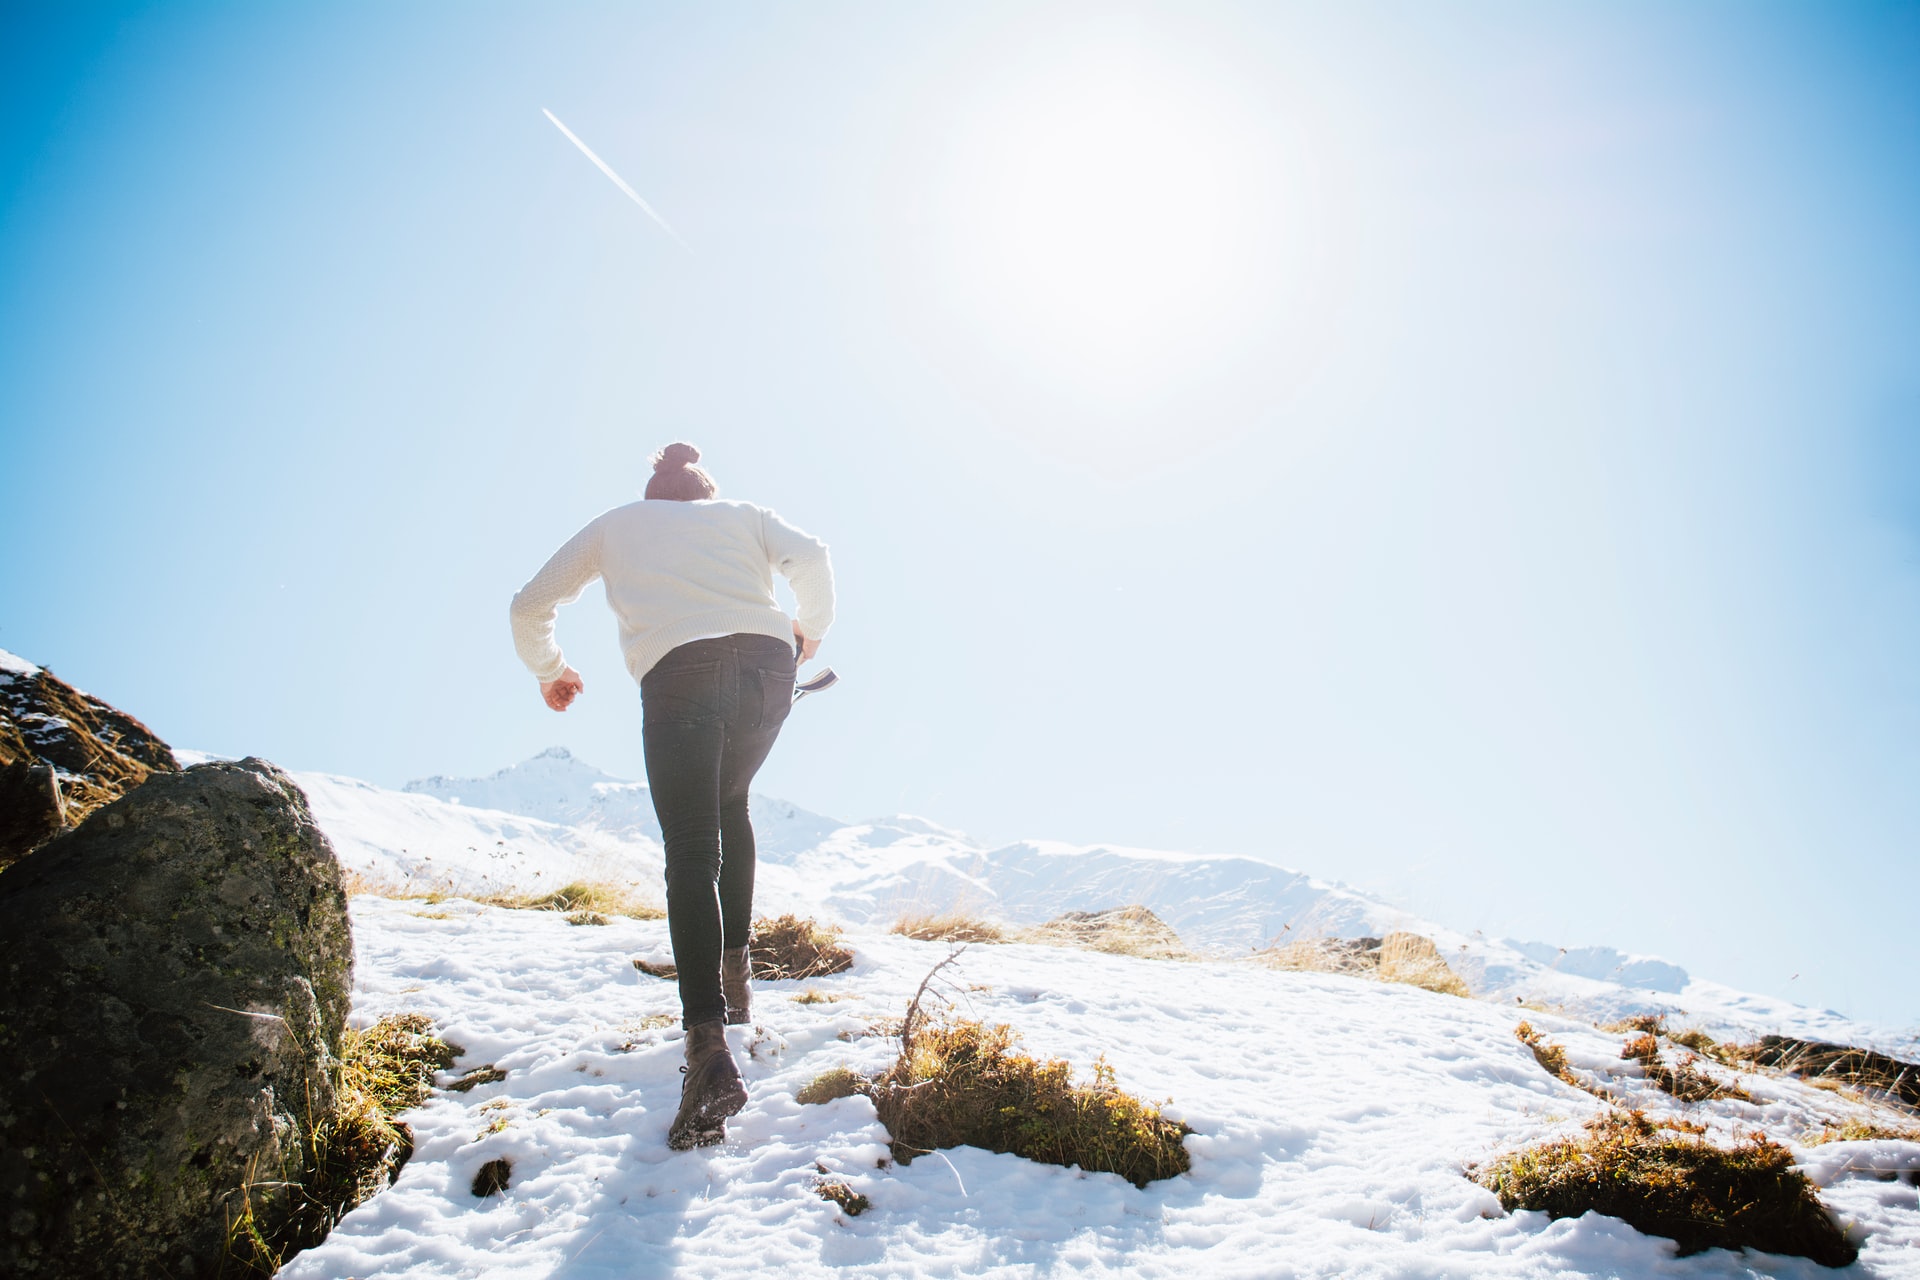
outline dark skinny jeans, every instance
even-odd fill
[[[724,1017],[726,1008],[720,985],[720,951],[749,945],[756,851],[748,808],[749,785],[768,755],[791,708],[795,678],[795,655],[792,646],[768,635],[738,634],[689,642],[670,651],[641,681],[646,774],[663,836],[668,919],[686,1028]]]

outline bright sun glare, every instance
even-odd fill
[[[996,347],[1038,376],[1100,398],[1131,395],[1178,377],[1243,331],[1272,283],[1273,245],[1287,234],[1268,188],[1274,150],[1250,127],[1249,116],[1204,81],[1134,55],[1084,60],[1002,93],[970,118],[947,182],[949,293]]]

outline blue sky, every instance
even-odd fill
[[[0,643],[137,713],[173,743],[378,780],[493,770],[558,742],[616,774],[641,775],[637,702],[596,595],[563,613],[560,636],[590,687],[564,719],[546,711],[510,651],[505,601],[555,546],[595,512],[635,497],[652,451],[676,437],[699,443],[725,494],[768,504],[833,544],[843,619],[823,651],[845,686],[802,708],[761,784],[808,807],[848,817],[914,811],[991,840],[1041,836],[1257,855],[1373,890],[1463,929],[1657,952],[1720,980],[1906,1025],[1920,1016],[1901,962],[1920,885],[1920,242],[1920,6],[578,5],[71,5],[8,5],[0,29],[0,419],[7,463]],[[676,246],[552,128],[560,117],[674,224]]]

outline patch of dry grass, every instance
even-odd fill
[[[1685,1103],[1724,1099],[1752,1102],[1752,1096],[1738,1085],[1719,1082],[1696,1070],[1700,1058],[1691,1052],[1685,1054],[1671,1067],[1662,1059],[1658,1037],[1653,1030],[1644,1030],[1626,1042],[1620,1057],[1639,1061],[1649,1081],[1664,1092]]]
[[[483,1199],[507,1191],[511,1185],[512,1167],[511,1161],[503,1157],[486,1162],[477,1172],[470,1187],[470,1192],[474,1197]]]
[[[1390,981],[1469,999],[1472,992],[1447,963],[1431,939],[1405,931],[1388,933],[1384,938],[1305,937],[1255,953],[1253,960],[1264,966],[1286,971],[1327,973]]]
[[[425,901],[433,905],[461,895],[453,876],[415,872],[397,881],[387,879],[354,869],[342,867],[343,888],[349,896],[373,896],[396,899]]]
[[[810,918],[802,918],[790,914],[777,918],[762,918],[754,922],[749,952],[753,978],[772,981],[813,978],[846,971],[853,965],[853,954],[839,944],[841,933],[837,927],[822,925]]]
[[[1428,991],[1470,999],[1471,991],[1446,962],[1433,942],[1424,936],[1406,932],[1393,932],[1382,940],[1378,964],[1378,975],[1382,980],[1415,986]]]
[[[396,1115],[427,1100],[436,1072],[449,1068],[462,1050],[435,1035],[431,1020],[421,1014],[391,1015],[364,1029],[347,1028],[334,1069],[335,1112],[314,1125],[302,1144],[290,1153],[291,1167],[259,1173],[243,1191],[228,1225],[228,1268],[238,1274],[272,1276],[291,1256],[323,1239],[345,1213],[387,1187],[412,1153],[412,1134]]]
[[[1726,1063],[1722,1047],[1710,1036],[1703,1031],[1690,1028],[1668,1033],[1668,1040],[1702,1056]]]
[[[1665,1033],[1665,1015],[1637,1014],[1621,1019],[1598,1025],[1598,1029],[1609,1034],[1649,1034],[1657,1036]]]
[[[531,892],[508,892],[462,884],[454,875],[417,871],[396,882],[351,869],[343,869],[343,885],[350,896],[368,895],[388,898],[424,901],[431,905],[458,898],[505,909],[549,910],[563,913],[574,924],[605,924],[609,915],[641,920],[665,919],[665,909],[636,885],[584,880],[571,882],[555,890]]]
[[[830,1069],[816,1077],[796,1093],[796,1100],[802,1104],[817,1105],[863,1092],[864,1078],[843,1066]]]
[[[1817,1086],[1843,1091],[1837,1085],[1884,1094],[1910,1107],[1920,1107],[1920,1065],[1859,1047],[1770,1035],[1753,1044],[1724,1046],[1724,1053],[1741,1062],[1790,1072]]]
[[[1176,932],[1147,908],[1138,904],[1097,912],[1068,912],[1043,924],[1019,932],[1007,940],[1045,945],[1064,946],[1147,959],[1189,960],[1198,958],[1183,943]]]
[[[1567,1219],[1594,1212],[1624,1220],[1642,1232],[1676,1240],[1683,1256],[1712,1248],[1743,1249],[1806,1257],[1829,1267],[1850,1266],[1858,1253],[1820,1204],[1808,1179],[1794,1169],[1791,1151],[1760,1136],[1730,1149],[1649,1121],[1642,1113],[1612,1111],[1589,1122],[1584,1133],[1508,1154],[1473,1175],[1496,1194],[1507,1211],[1524,1208]]]
[[[815,1181],[813,1188],[816,1194],[839,1207],[850,1217],[858,1216],[872,1207],[870,1199],[855,1191],[847,1182],[822,1178]]]
[[[1803,1145],[1818,1145],[1840,1141],[1891,1140],[1920,1143],[1920,1128],[1898,1128],[1856,1118],[1837,1126],[1830,1126],[1802,1138]]]
[[[931,1022],[920,1012],[929,995],[939,972],[959,958],[963,945],[934,967],[923,980],[899,1026],[901,1050],[887,1070],[871,1080],[843,1066],[822,1074],[798,1092],[798,1101],[819,1104],[858,1093],[871,1099],[891,1138],[892,1153],[902,1164],[940,1148],[968,1145],[1089,1171],[1116,1172],[1139,1186],[1189,1170],[1190,1162],[1182,1141],[1190,1129],[1163,1116],[1159,1107],[1120,1090],[1105,1059],[1096,1060],[1091,1083],[1076,1082],[1066,1060],[1042,1060],[1018,1051],[1016,1033],[1008,1026],[975,1021]]]
[[[1251,959],[1262,966],[1290,972],[1312,972],[1364,977],[1372,977],[1377,973],[1380,938],[1345,939],[1326,937],[1301,937],[1282,945],[1257,951]]]
[[[1119,1089],[1109,1065],[1096,1061],[1091,1083],[1076,1083],[1067,1061],[1039,1059],[1017,1051],[1017,1035],[1006,1025],[959,1021],[918,1027],[904,1052],[888,1071],[862,1087],[891,1135],[894,1155],[903,1163],[938,1148],[970,1145],[1048,1163],[1119,1174],[1138,1186],[1188,1171],[1191,1163],[1182,1142],[1189,1129],[1162,1116],[1159,1108]]]
[[[1564,1048],[1557,1043],[1547,1039],[1527,1021],[1523,1020],[1515,1027],[1514,1036],[1529,1048],[1539,1065],[1550,1074],[1564,1082],[1591,1093],[1591,1087],[1574,1075],[1566,1058]]]
[[[445,1086],[449,1092],[466,1093],[479,1086],[500,1082],[507,1078],[508,1072],[489,1063],[468,1070]]]
[[[488,905],[517,909],[548,910],[566,913],[571,923],[596,923],[591,919],[573,920],[573,916],[620,916],[640,920],[665,919],[665,910],[649,897],[638,892],[636,888],[599,881],[576,881],[546,893],[486,895],[474,899]]]
[[[889,932],[922,941],[942,941],[964,943],[997,943],[1006,940],[1006,931],[996,924],[957,912],[906,916],[895,922]]]

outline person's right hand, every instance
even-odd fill
[[[544,702],[555,712],[565,712],[575,697],[584,690],[583,678],[570,666],[566,666],[561,675],[550,681],[541,682],[540,689]]]
[[[814,657],[818,649],[820,642],[818,638],[809,638],[805,636],[798,622],[794,621],[792,625],[793,634],[800,647],[796,665],[803,664]]]

